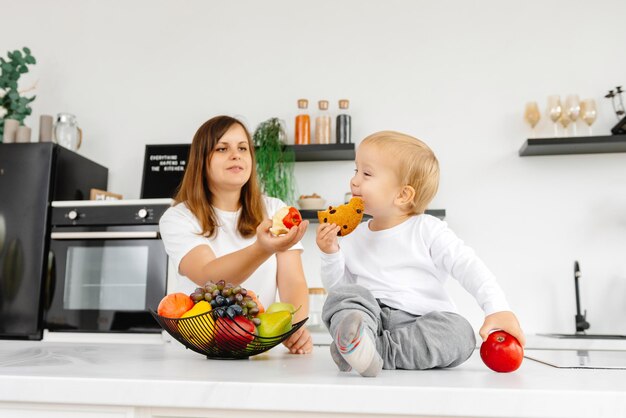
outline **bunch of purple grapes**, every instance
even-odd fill
[[[259,313],[259,309],[256,303],[251,296],[247,295],[247,290],[240,286],[220,280],[216,283],[210,281],[206,283],[204,287],[198,287],[190,296],[192,300],[196,303],[203,300],[209,302],[218,317],[226,317],[233,319],[237,316],[243,316],[250,320],[257,326],[261,323],[260,319],[255,317]]]

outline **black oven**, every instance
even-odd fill
[[[158,222],[162,214],[170,205],[170,199],[144,199],[144,200],[52,202],[49,273],[44,289],[44,327],[51,331],[98,332],[160,332],[160,328],[149,313],[149,309],[156,309],[166,292],[167,270],[167,257],[158,230]]]

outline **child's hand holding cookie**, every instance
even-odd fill
[[[321,251],[327,254],[335,253],[339,251],[338,239],[337,237],[340,232],[340,227],[335,224],[323,223],[318,226],[317,231],[316,242]]]

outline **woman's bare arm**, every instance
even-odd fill
[[[278,237],[273,236],[268,232],[272,224],[271,220],[265,220],[257,227],[257,240],[249,246],[229,254],[217,258],[214,253],[208,245],[200,245],[191,250],[181,261],[179,267],[180,273],[202,287],[206,282],[223,280],[235,284],[241,284],[264,262],[275,253],[284,251],[290,248],[301,239],[305,232],[308,222],[306,221],[290,230],[288,234]]]

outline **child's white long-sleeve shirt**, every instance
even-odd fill
[[[452,275],[476,300],[486,315],[500,311],[510,310],[504,294],[492,273],[473,251],[449,229],[446,223],[433,216],[423,214],[414,216],[401,224],[387,230],[371,231],[366,223],[360,224],[354,232],[339,241],[340,249],[337,253],[329,254],[322,253],[321,279],[325,287],[330,290],[339,284],[358,284],[366,288],[385,305],[417,315],[421,315],[434,311],[456,312],[457,308],[445,289],[444,283]]]

